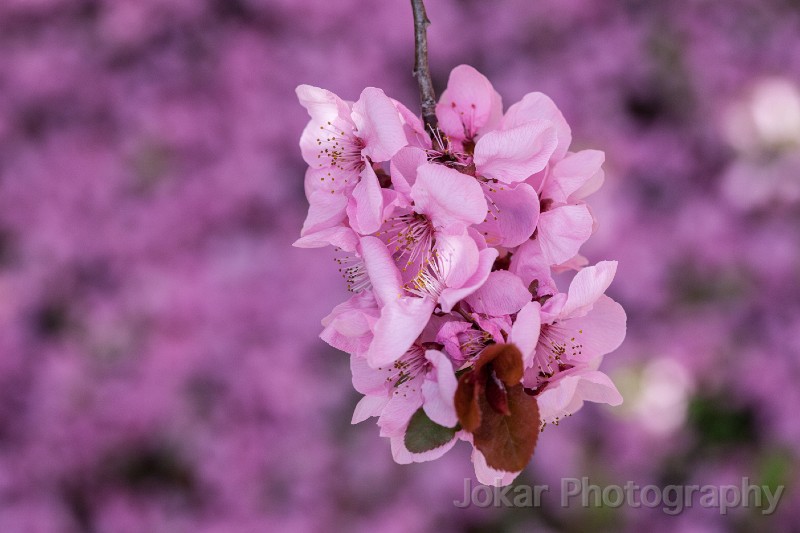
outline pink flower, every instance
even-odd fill
[[[558,294],[548,299],[542,307],[542,325],[531,368],[526,371],[524,381],[526,387],[536,390],[543,422],[554,422],[580,408],[584,400],[620,405],[622,398],[608,377],[596,370],[602,356],[616,349],[624,339],[626,326],[625,312],[619,304],[603,294],[613,278],[616,270],[616,261],[602,261],[595,266],[585,268],[576,274],[566,295]]]
[[[587,150],[571,154],[556,163],[542,176],[539,185],[543,208],[539,218],[537,238],[546,261],[551,265],[561,264],[576,256],[581,246],[586,242],[593,232],[594,219],[583,199],[598,189],[602,184],[604,176],[601,166],[604,161],[604,153],[593,150]]]
[[[364,168],[367,159],[374,162],[388,161],[401,148],[407,144],[400,115],[392,100],[377,88],[366,88],[354,104],[346,102],[330,91],[307,85],[299,85],[296,90],[299,101],[307,110],[311,119],[301,135],[300,146],[305,161],[312,168],[335,168],[357,174]]]
[[[380,310],[380,315],[373,327],[374,336],[366,355],[367,360],[371,366],[376,367],[391,363],[404,354],[423,330],[438,303],[446,313],[459,300],[475,291],[486,280],[497,253],[495,249],[478,250],[474,240],[468,235],[442,235],[438,240],[433,259],[415,278],[410,286],[403,286],[401,273],[385,244],[376,237],[362,237],[360,245],[365,264]]]
[[[569,152],[572,132],[554,102],[541,93],[530,93],[503,113],[502,99],[484,76],[464,64],[453,70],[436,110],[440,128],[426,132],[421,120],[400,103],[370,87],[353,105],[322,89],[302,85],[296,92],[312,118],[301,139],[302,154],[310,166],[303,183],[310,207],[296,246],[314,247],[332,244],[349,255],[336,259],[352,296],[323,319],[322,340],[350,354],[354,388],[364,395],[353,414],[353,423],[375,416],[382,435],[390,439],[393,458],[399,463],[427,461],[443,455],[460,439],[475,445],[472,459],[479,482],[505,486],[515,478],[534,450],[541,422],[552,422],[579,409],[585,400],[617,404],[622,400],[610,379],[597,369],[602,357],[620,344],[625,334],[625,311],[603,293],[614,277],[616,262],[601,262],[592,268],[578,250],[593,232],[595,221],[584,199],[603,184],[602,151]],[[559,293],[552,273],[577,270],[567,293]],[[492,435],[495,424],[506,424],[515,434]]]
[[[502,115],[502,100],[485,77],[468,65],[460,65],[451,72],[447,88],[442,95],[436,110],[441,129],[455,145],[454,150],[459,157],[470,156],[478,175],[485,179],[508,184],[524,180],[531,175],[544,169],[557,146],[558,138],[553,122],[545,118],[526,113],[524,108],[514,114],[507,120]]]
[[[455,427],[458,423],[453,400],[457,383],[452,365],[446,355],[436,350],[425,350],[415,343],[397,360],[385,366],[373,368],[364,359],[354,356],[350,357],[354,389],[365,395],[357,405],[351,423],[358,423],[370,417],[377,416],[382,436],[391,438],[393,456],[398,463],[420,462],[435,459],[447,452],[457,442],[455,437],[443,446],[421,454],[408,451],[403,441],[411,417],[421,407],[429,419],[442,426],[449,428]]]
[[[296,90],[299,101],[307,110],[311,119],[302,133],[300,144],[302,155],[310,167],[306,175],[305,189],[310,206],[309,213],[296,246],[307,247],[330,244],[330,237],[341,238],[341,232],[324,231],[343,225],[345,218],[349,219],[349,226],[359,233],[368,234],[377,230],[383,218],[384,204],[391,202],[392,192],[382,190],[372,164],[387,161],[408,142],[404,128],[404,121],[394,102],[379,89],[369,87],[363,91],[358,101],[353,104],[344,101],[330,91],[306,85],[299,85]]]

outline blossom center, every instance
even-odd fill
[[[331,166],[343,171],[361,172],[365,164],[362,157],[362,151],[365,145],[364,141],[355,135],[353,131],[345,127],[341,128],[329,121],[324,125],[320,127],[320,137],[317,138],[319,167]]]

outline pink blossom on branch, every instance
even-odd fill
[[[376,416],[381,435],[390,439],[392,454],[397,463],[423,462],[439,458],[459,440],[471,443],[476,474],[481,483],[508,485],[531,459],[541,427],[576,412],[586,400],[617,405],[623,400],[609,377],[598,369],[602,357],[616,349],[625,337],[626,317],[620,305],[604,295],[616,272],[616,261],[602,261],[593,267],[578,253],[597,225],[584,199],[603,185],[602,151],[569,152],[572,131],[553,101],[541,93],[530,93],[503,113],[502,99],[488,80],[469,65],[455,67],[435,111],[439,127],[432,127],[378,89],[369,88],[352,104],[323,89],[300,85],[297,94],[311,118],[301,137],[300,148],[309,166],[304,187],[311,207],[296,247],[334,246],[349,256],[337,259],[352,296],[323,320],[322,340],[350,355],[354,388],[363,395],[353,414],[353,424]],[[567,292],[560,292],[552,275],[576,270]]]

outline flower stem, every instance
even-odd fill
[[[427,27],[430,23],[422,0],[411,0],[415,31],[415,64],[413,74],[417,81],[419,88],[422,112],[422,116],[426,130],[429,130],[434,138],[440,137],[438,133],[438,122],[435,114],[436,98],[431,78],[428,60]]]

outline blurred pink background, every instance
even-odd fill
[[[0,6],[0,532],[529,531],[794,531],[800,516],[800,447],[800,3],[793,0],[674,1],[588,0],[428,1],[433,78],[440,92],[452,67],[467,62],[487,74],[508,105],[534,89],[551,95],[571,123],[576,147],[606,150],[606,186],[589,201],[601,225],[584,251],[590,260],[619,259],[620,267],[610,293],[629,312],[628,340],[603,363],[626,399],[620,408],[590,406],[542,434],[536,455],[518,483],[553,486],[541,509],[459,509],[454,506],[472,472],[466,444],[435,463],[398,467],[374,425],[348,423],[358,397],[351,387],[347,357],[319,341],[320,320],[346,293],[329,250],[293,249],[306,209],[298,137],[308,117],[295,100],[294,86],[308,82],[354,100],[364,86],[377,86],[416,110],[411,12],[407,1],[219,0],[4,0]],[[657,509],[559,507],[559,480],[584,475],[601,484],[737,484],[746,475],[753,483],[787,487],[777,512],[767,517],[755,509],[688,509],[674,518]]]

